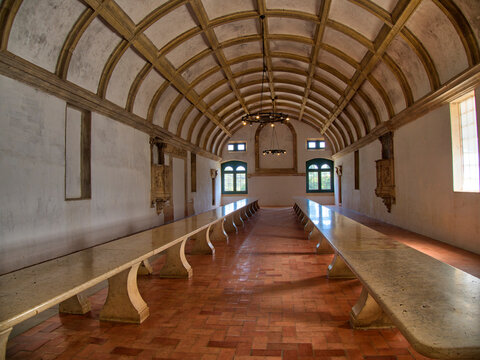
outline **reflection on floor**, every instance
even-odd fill
[[[352,330],[348,323],[349,311],[360,294],[361,286],[357,280],[328,280],[325,275],[332,255],[314,255],[315,243],[306,240],[291,208],[260,210],[237,235],[231,235],[229,244],[215,242],[216,252],[215,257],[200,255],[186,256],[195,271],[191,280],[163,279],[154,276],[140,277],[138,282],[141,293],[150,308],[150,316],[141,326],[103,322],[98,321],[100,309],[106,297],[106,288],[91,296],[92,312],[84,316],[56,315],[9,341],[7,359],[205,359],[366,359],[370,360],[407,359],[422,359],[397,330]],[[480,257],[385,224],[352,213],[348,214],[393,237],[478,276],[480,272]],[[154,270],[158,271],[162,265],[162,257],[154,262]]]

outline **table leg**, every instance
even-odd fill
[[[171,247],[164,251],[166,254],[166,261],[163,267],[160,271],[161,272],[154,274],[160,277],[171,278],[189,278],[193,275],[193,271],[185,256],[185,244],[187,239],[184,240]]]
[[[90,311],[91,309],[90,303],[87,297],[80,293],[64,301],[59,304],[59,313],[77,314],[81,315],[86,313]]]
[[[337,254],[339,253],[335,253],[335,255],[333,259],[331,264],[328,266],[327,275],[328,278],[351,279],[355,279],[356,277],[355,275],[346,264],[342,257]]]
[[[361,295],[357,302],[353,307],[350,313],[350,323],[353,328],[367,328],[371,329],[378,328],[390,328],[394,326],[389,318],[381,308],[365,287],[363,287]]]
[[[149,308],[139,293],[137,283],[137,275],[139,263],[127,269],[108,279],[109,286],[107,299],[100,313],[100,320],[131,323],[142,323],[149,315]]]

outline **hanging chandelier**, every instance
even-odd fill
[[[262,111],[264,89],[267,70],[266,60],[265,45],[265,38],[264,23],[265,15],[261,15],[260,18],[262,41],[262,67],[263,65],[262,74],[261,90],[260,103],[260,111],[253,113],[249,113],[244,115],[241,120],[243,125],[249,124],[252,125],[255,123],[263,124],[272,124],[278,122],[283,123],[289,120],[289,118],[285,113],[276,112],[275,98],[271,98],[272,101],[273,111]]]
[[[263,150],[263,155],[265,155],[270,154],[279,156],[283,154],[286,154],[286,150],[282,149],[279,148],[279,145],[277,135],[275,129],[275,125],[272,121],[271,125],[272,129],[272,135],[271,148],[269,149]]]

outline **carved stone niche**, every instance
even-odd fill
[[[382,144],[382,159],[376,161],[377,186],[375,190],[376,196],[381,197],[388,211],[390,213],[392,204],[395,204],[395,184],[394,167],[393,144],[393,133],[389,132],[379,138]]]
[[[157,214],[161,213],[164,207],[169,201],[171,197],[171,188],[170,183],[171,171],[170,167],[164,164],[164,156],[165,144],[158,138],[150,138],[151,160],[151,207],[156,207]]]

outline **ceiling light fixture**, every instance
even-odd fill
[[[279,149],[279,145],[277,135],[275,129],[275,124],[271,122],[272,132],[272,136],[271,149],[269,149],[263,150],[263,155],[265,155],[270,154],[279,156],[283,154],[286,154],[286,150],[283,149]]]
[[[253,113],[249,113],[244,115],[241,120],[243,125],[249,124],[253,125],[254,123],[265,124],[271,123],[272,124],[276,122],[284,123],[285,121],[289,121],[289,117],[285,113],[276,112],[275,107],[275,102],[276,98],[271,98],[273,107],[273,111],[263,111],[262,107],[263,103],[263,98],[264,88],[267,70],[265,48],[265,40],[266,42],[264,27],[265,15],[261,15],[260,18],[262,41],[262,64],[263,68],[262,73],[261,92],[260,103],[260,111]]]

